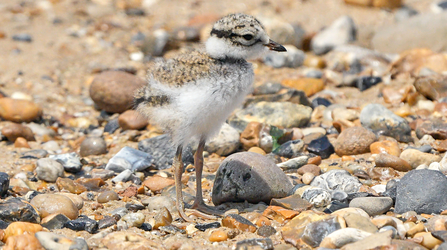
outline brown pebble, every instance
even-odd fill
[[[82,185],[79,184],[68,178],[63,178],[59,177],[56,181],[56,184],[60,192],[61,191],[68,191],[71,193],[76,194],[80,194],[87,191],[87,188]]]
[[[370,145],[370,150],[372,154],[376,154],[385,153],[396,156],[398,157],[401,153],[401,151],[397,142],[396,141],[384,140],[382,141],[375,142]]]
[[[128,198],[130,198],[136,196],[138,192],[138,188],[132,185],[133,186],[130,186],[123,191],[118,192],[119,195],[123,197],[123,199]]]
[[[262,155],[266,155],[266,153],[262,148],[258,147],[251,147],[248,151],[248,152],[252,152],[257,153]]]
[[[241,133],[240,137],[240,141],[244,149],[245,150],[249,150],[250,148],[259,146],[260,135],[260,131],[261,131],[263,125],[261,123],[257,122],[250,122],[245,128],[243,132]]]
[[[28,222],[14,222],[10,224],[9,224],[7,228],[5,230],[4,241],[7,241],[8,238],[24,234],[25,233],[29,234],[33,234],[35,233],[43,230],[43,228],[41,225]]]
[[[402,171],[405,172],[409,171],[413,169],[411,165],[406,161],[396,156],[385,153],[381,153],[377,155],[375,159],[376,167],[387,167],[392,168],[398,171]]]
[[[9,237],[2,249],[5,250],[18,250],[18,249],[22,250],[26,250],[30,249],[35,250],[46,250],[42,246],[39,241],[35,236],[34,234],[29,234],[25,233],[25,234],[18,235],[11,237]]]
[[[24,138],[27,141],[35,141],[35,139],[34,135],[32,131],[29,127],[19,124],[15,123],[11,123],[3,128],[1,131],[2,135],[3,135],[11,142],[15,142],[16,139],[20,137]]]
[[[134,75],[121,71],[104,71],[94,78],[89,90],[90,96],[98,107],[108,112],[115,113],[121,113],[131,108],[132,108],[134,93],[138,89],[146,84],[144,80]]]
[[[314,156],[316,157],[312,157],[308,159],[308,164],[320,165],[322,160],[321,156]]]
[[[309,185],[315,177],[315,175],[314,174],[310,172],[305,172],[307,173],[303,174],[302,178],[302,182],[307,185]]]
[[[112,200],[119,200],[119,196],[118,195],[115,191],[110,190],[102,192],[98,195],[97,200],[100,203],[106,203]]]
[[[26,139],[22,137],[18,137],[15,141],[14,143],[14,147],[17,148],[31,148]]]
[[[357,127],[352,127],[345,130],[341,132],[334,144],[335,151],[339,156],[348,155],[353,155],[366,153],[370,151],[370,145],[377,140],[376,135],[372,132],[365,128],[356,126]]]
[[[155,216],[154,218],[155,222],[153,228],[153,229],[157,229],[162,226],[167,226],[171,224],[173,220],[172,216],[168,209],[165,207],[163,207]]]
[[[124,130],[137,130],[145,128],[149,123],[148,124],[148,119],[146,118],[138,112],[134,110],[128,110],[123,113],[119,115],[118,120],[119,126]]]
[[[39,118],[42,114],[42,109],[36,104],[30,101],[17,99],[7,98],[0,98],[0,117],[6,120],[20,123],[21,122],[30,122]]]
[[[226,232],[222,230],[217,230],[213,232],[212,232],[209,238],[210,241],[213,242],[217,242],[226,241],[228,238],[228,236]]]
[[[99,137],[87,137],[87,138],[83,140],[80,146],[80,155],[83,157],[93,155],[97,155],[106,154],[107,152],[107,147],[106,143],[103,138]]]
[[[317,165],[313,164],[306,164],[298,169],[297,172],[298,174],[303,175],[306,173],[311,173],[315,176],[316,176],[320,175],[321,169]]]
[[[265,216],[262,215],[258,217],[255,221],[256,226],[260,227],[265,225],[269,226],[271,225],[271,221]]]
[[[281,207],[277,206],[269,206],[264,210],[263,215],[270,219],[274,220],[280,223],[282,223],[287,220],[289,220],[293,218],[299,214],[299,212]]]
[[[77,218],[79,214],[79,212],[76,206],[71,199],[65,196],[56,194],[39,194],[33,198],[30,202],[39,212],[42,218],[54,213],[61,213],[65,215],[69,218],[73,220]]]
[[[256,230],[256,226],[248,220],[241,216],[237,214],[227,214],[222,220],[222,226],[230,228],[233,228],[238,229],[245,232],[250,232],[254,233]]]
[[[147,187],[153,192],[159,192],[166,187],[173,185],[174,185],[175,181],[173,180],[175,179],[162,177],[157,175],[156,175],[151,177],[150,177],[143,182],[143,185]]]

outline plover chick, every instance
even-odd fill
[[[138,111],[147,117],[152,124],[156,124],[168,133],[177,149],[173,162],[175,170],[176,203],[180,216],[187,221],[192,221],[184,212],[181,177],[183,171],[182,154],[182,148],[193,141],[199,142],[194,157],[194,163],[196,171],[196,196],[192,208],[203,213],[197,213],[203,217],[208,214],[220,214],[217,210],[207,206],[203,201],[201,184],[203,164],[203,152],[206,141],[216,134],[233,110],[241,105],[246,95],[250,92],[254,78],[253,66],[245,60],[252,59],[260,56],[269,49],[275,51],[287,51],[283,46],[271,40],[258,20],[251,16],[244,14],[230,14],[219,20],[214,24],[207,42],[205,52],[195,51],[183,54],[156,65],[148,74],[148,84],[135,93],[135,106]]]

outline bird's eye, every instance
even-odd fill
[[[249,34],[246,34],[242,36],[245,40],[249,40],[253,39],[253,35]]]

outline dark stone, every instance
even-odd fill
[[[371,195],[370,194],[366,192],[355,192],[353,193],[348,193],[347,201],[349,202],[354,199],[357,198],[363,197],[367,197]]]
[[[10,179],[8,174],[3,172],[0,172],[0,197],[4,197],[6,195],[9,188]]]
[[[329,156],[335,152],[333,145],[331,144],[326,136],[321,137],[310,142],[307,148],[308,151],[315,154],[321,156],[323,160],[324,159],[328,158]]]
[[[260,236],[264,237],[268,237],[275,234],[277,232],[275,228],[271,226],[265,225],[261,226],[257,231],[257,234]]]
[[[29,42],[29,43],[32,42],[32,36],[28,34],[24,33],[20,33],[22,34],[17,34],[12,36],[12,38],[14,41]]]
[[[386,190],[383,194],[382,192],[382,196],[386,196],[392,198],[395,204],[396,201],[397,189],[399,179],[393,179],[389,181],[388,181],[386,185]]]
[[[221,226],[220,222],[212,222],[212,223],[196,224],[195,227],[196,228],[201,231],[206,231],[206,229],[215,228],[219,228]]]
[[[303,140],[299,139],[297,140],[289,141],[283,144],[272,152],[275,154],[284,157],[289,158],[293,158],[299,156],[303,149],[304,145],[304,144]]]
[[[249,249],[248,247],[252,246],[256,246],[260,247],[265,250],[273,250],[274,248],[272,240],[270,238],[256,239],[258,238],[254,239],[246,239],[238,242],[237,241],[235,250],[242,250]]]
[[[63,166],[65,171],[71,173],[76,173],[80,172],[82,168],[82,164],[80,160],[80,157],[74,152],[70,153],[69,153],[57,155],[52,155],[48,158],[58,161]]]
[[[432,236],[444,242],[447,240],[447,231],[445,230],[438,230],[440,231],[435,231],[431,232]]]
[[[38,213],[31,204],[28,203],[19,198],[8,198],[10,199],[0,201],[0,219],[7,222],[24,221],[24,222],[39,223],[40,221],[40,217]]]
[[[98,229],[101,229],[109,227],[115,225],[117,222],[116,218],[112,216],[105,216],[104,218],[98,221]]]
[[[424,169],[422,170],[414,170],[407,173],[398,184],[397,191],[395,209],[395,213],[403,213],[409,211],[414,211],[419,214],[423,213],[428,214],[434,213],[437,214],[447,209],[447,196],[445,195],[447,192],[447,177],[438,171]]]
[[[48,221],[45,221],[47,222],[40,224],[44,227],[50,230],[57,229],[61,229],[63,228],[65,223],[66,223],[71,220],[66,216],[63,214],[57,214],[57,215],[53,217]]]
[[[35,150],[31,150],[23,153],[21,157],[19,158],[24,159],[38,159],[46,157],[48,154],[49,153],[45,150],[41,149],[37,149]]]
[[[186,233],[186,231],[175,226],[171,224],[171,225],[166,226],[162,226],[158,228],[160,231],[168,233],[173,234],[179,233],[184,234]]]
[[[330,205],[323,211],[328,214],[329,214],[338,210],[349,207],[349,204],[347,202],[333,201],[332,201]]]
[[[286,196],[293,187],[288,178],[281,169],[276,166],[275,162],[260,154],[249,152],[240,152],[232,155],[226,158],[221,164],[216,174],[212,194],[212,202],[216,205],[226,202],[230,202],[247,201],[251,203],[257,203],[261,201],[269,203],[272,198],[281,198]]]
[[[315,108],[321,105],[327,107],[331,105],[332,103],[328,100],[324,98],[320,97],[319,97],[312,99],[312,107]]]
[[[140,229],[144,230],[145,231],[152,231],[152,225],[148,223],[143,223],[141,227],[140,225]]]
[[[2,220],[0,220],[0,229],[4,229],[3,230],[7,228],[8,227],[10,223],[6,222]]]
[[[82,216],[82,214],[80,217],[74,220],[68,221],[68,222],[64,224],[64,227],[71,229],[75,231],[80,231],[84,230],[92,234],[96,232],[98,229],[98,223],[94,220],[91,219],[86,216]]]
[[[146,14],[144,10],[139,8],[130,8],[125,10],[126,15],[131,16],[145,16]]]
[[[159,170],[170,168],[172,165],[175,154],[176,148],[172,143],[170,139],[169,135],[165,134],[159,136],[143,140],[138,143],[138,149],[151,155],[154,159],[153,165]],[[192,148],[189,146],[183,149],[182,158],[184,165],[193,164],[194,160]]]
[[[141,210],[145,208],[143,205],[139,204],[137,204],[127,203],[125,206],[127,210],[132,211],[130,212],[135,212]]]
[[[437,120],[433,121],[427,120],[418,125],[416,129],[416,134],[419,139],[423,137],[423,136],[427,134],[432,136],[435,139],[442,140],[447,139],[447,123],[442,121],[443,120]]]
[[[355,83],[357,88],[361,91],[363,91],[372,87],[376,85],[381,82],[382,82],[382,78],[380,77],[368,76],[365,76],[358,78],[356,82]]]
[[[326,236],[335,231],[342,228],[336,216],[329,218],[313,222],[310,223],[306,225],[306,227],[302,236],[302,240],[306,243],[312,247],[317,247]]]
[[[105,125],[104,130],[104,132],[106,132],[110,134],[112,134],[120,127],[118,122],[118,118],[116,118],[111,120]]]

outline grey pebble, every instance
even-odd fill
[[[58,177],[63,177],[64,175],[64,167],[60,163],[55,160],[48,158],[44,158],[37,160],[36,165],[37,166],[35,170],[37,178],[48,182],[54,182],[56,181]]]
[[[131,148],[126,146],[120,150],[117,154],[110,159],[106,166],[105,170],[111,170],[115,172],[120,173],[125,170],[131,170],[132,172],[141,171],[146,169],[151,166],[153,161],[153,157],[149,154],[142,151]]]
[[[328,27],[320,32],[312,39],[311,44],[312,50],[315,54],[320,55],[325,53],[333,49],[334,47],[352,42],[356,40],[356,32],[357,32],[355,24],[351,17],[347,16],[342,16],[336,20]]]
[[[93,155],[97,155],[106,154],[107,152],[107,147],[106,143],[102,137],[86,137],[88,138],[84,139],[80,146],[80,155],[83,157]]]
[[[374,216],[383,214],[389,210],[393,205],[393,199],[389,197],[357,197],[359,198],[354,198],[349,204],[350,207],[355,207],[363,209],[363,210],[371,216]]]
[[[74,152],[70,153],[55,155],[50,155],[50,159],[56,160],[57,162],[61,163],[64,168],[65,172],[75,173],[79,172],[82,168],[82,164],[80,160],[80,157]]]
[[[321,175],[316,176],[310,184],[312,186],[319,187],[331,191],[339,190],[343,191],[347,193],[352,193],[357,192],[362,185],[358,179],[345,170],[331,170]]]

